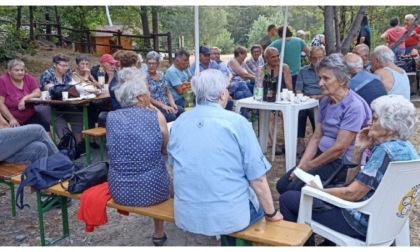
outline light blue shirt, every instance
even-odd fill
[[[201,72],[208,69],[215,69],[219,70],[219,66],[214,60],[210,60],[209,65],[209,67],[207,68],[202,64],[200,62],[199,67],[199,72]],[[190,72],[193,77],[195,74],[196,62],[194,62],[190,67]]]
[[[249,201],[257,208],[259,204],[253,191],[250,186],[250,181],[261,177],[272,167],[263,154],[251,125],[244,117],[231,111],[224,110],[219,104],[212,103],[198,106],[184,113],[174,122],[171,128],[168,146],[168,161],[173,167],[175,196],[174,201],[175,224],[180,228],[190,232],[209,236],[227,234],[241,230],[249,225],[250,218]]]
[[[227,63],[225,63],[222,61],[219,62],[215,61],[219,68],[218,69],[224,73],[227,77],[231,75],[231,73],[226,64]]]
[[[166,78],[170,85],[169,86],[171,92],[175,101],[176,101],[182,97],[184,97],[182,95],[178,94],[174,87],[177,86],[184,84],[182,83],[188,81],[191,74],[188,68],[182,71],[178,70],[174,65],[171,65],[167,70],[165,74]]]

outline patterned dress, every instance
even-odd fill
[[[129,107],[109,112],[106,125],[107,131],[107,145],[109,152],[109,157],[110,167],[108,177],[110,193],[116,202],[123,205],[136,206],[147,206],[157,204],[166,200],[170,197],[170,179],[161,151],[163,138],[159,126],[157,113],[148,109],[136,107]]]
[[[158,71],[159,76],[159,80],[155,80],[151,77],[149,73],[146,74],[146,78],[150,87],[151,97],[157,101],[164,103],[164,104],[169,106],[169,99],[167,93],[168,83],[163,72]]]

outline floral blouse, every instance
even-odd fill
[[[62,80],[64,82],[60,83],[59,83],[55,74],[55,72],[53,68],[49,68],[43,72],[40,78],[39,86],[40,86],[41,91],[44,91],[44,87],[45,85],[50,83],[55,85],[62,84],[68,85],[72,80],[72,72],[70,69],[63,75]]]
[[[146,74],[146,78],[150,87],[151,97],[157,101],[161,102],[169,106],[169,99],[167,94],[168,84],[168,83],[163,72],[159,71],[158,72],[159,76],[159,80],[154,80],[149,73]]]

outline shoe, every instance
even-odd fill
[[[95,142],[91,142],[90,145],[91,148],[95,149],[99,149],[101,147]]]
[[[163,246],[167,239],[166,233],[164,233],[163,237],[159,238],[154,237],[153,235],[152,237],[152,241],[155,246]]]

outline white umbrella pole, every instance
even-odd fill
[[[108,21],[110,27],[113,27],[113,24],[111,19],[109,10],[108,6],[105,6],[106,12],[106,14]]]
[[[199,33],[199,6],[194,6],[194,33],[195,41],[194,39],[195,45],[195,71],[194,75],[197,76],[199,73]]]
[[[283,71],[284,55],[285,46],[286,42],[286,34],[287,20],[288,10],[288,6],[285,6],[285,12],[283,29],[282,38],[282,43],[280,55],[281,56],[280,59],[279,71],[278,82],[276,97],[276,101],[280,101],[281,99],[281,86]]]

